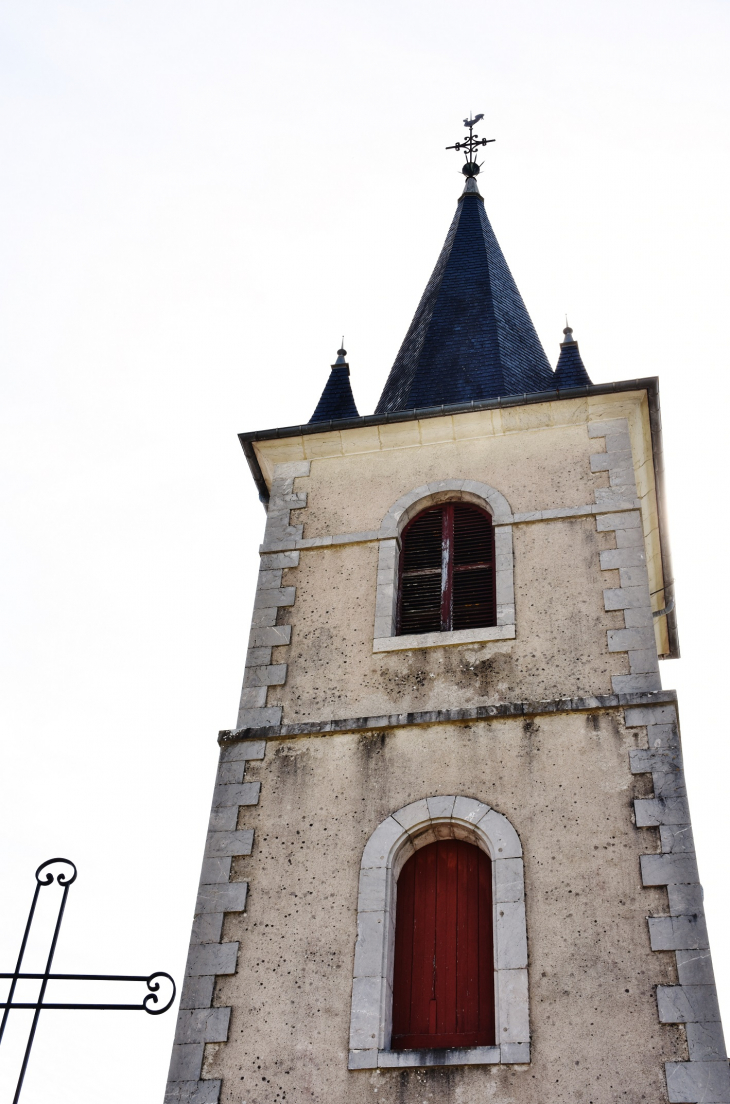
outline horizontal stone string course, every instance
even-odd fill
[[[231,1008],[212,1006],[216,977],[235,974],[239,943],[221,941],[225,913],[244,911],[248,892],[248,882],[229,882],[232,857],[252,854],[254,830],[237,828],[239,808],[258,804],[260,783],[244,783],[246,762],[264,758],[265,741],[239,741],[221,750],[213,802],[181,998],[164,1104],[218,1104],[221,1086],[220,1079],[203,1080],[201,1076],[206,1044],[227,1042]]]
[[[669,704],[626,708],[625,718],[626,727],[646,727],[648,748],[630,751],[631,773],[652,773],[655,797],[634,800],[637,827],[659,826],[662,852],[641,856],[642,883],[647,886],[665,885],[668,893],[669,916],[648,918],[651,949],[675,952],[679,985],[657,986],[658,1019],[663,1023],[685,1024],[690,1061],[665,1063],[669,1102],[730,1103],[730,1075],[721,1024],[698,873],[687,804],[679,734],[675,707]]]
[[[220,730],[218,737],[219,744],[224,745],[252,739],[262,740],[310,735],[412,726],[454,723],[519,716],[525,717],[564,712],[587,712],[632,706],[672,704],[676,702],[676,693],[671,690],[648,693],[622,694],[537,701],[523,701],[448,710],[439,710],[306,722],[252,729]]]
[[[635,496],[630,499],[622,500],[608,504],[589,504],[570,507],[511,514],[503,518],[493,520],[494,529],[498,529],[504,526],[602,515],[640,508],[640,500]],[[278,552],[295,551],[396,539],[392,531],[378,529],[342,534],[278,541],[274,544],[269,544],[266,540],[260,546],[259,550],[262,555]]]

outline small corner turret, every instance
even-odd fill
[[[590,385],[592,382],[586,370],[581,357],[577,340],[573,337],[573,330],[566,322],[566,326],[563,331],[564,338],[560,345],[560,354],[555,373],[555,385],[559,390]]]
[[[333,421],[348,418],[355,418],[359,416],[350,383],[350,369],[346,359],[347,352],[344,347],[344,337],[335,362],[331,367],[331,372],[315,411],[310,419],[310,423]]]

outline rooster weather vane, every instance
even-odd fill
[[[479,174],[481,166],[476,160],[476,151],[479,146],[485,146],[496,139],[479,138],[477,134],[473,133],[473,127],[484,118],[483,112],[471,118],[464,119],[464,126],[468,128],[469,132],[468,138],[445,149],[464,150],[465,162],[461,171],[466,177],[471,178]]]

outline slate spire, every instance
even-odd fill
[[[585,368],[579,350],[578,343],[573,336],[573,330],[566,322],[566,327],[563,331],[564,339],[560,345],[560,354],[555,373],[555,385],[558,389],[562,389],[590,385],[591,381]]]
[[[338,351],[337,361],[331,366],[331,372],[315,411],[310,419],[310,423],[321,422],[359,416],[351,388],[349,364],[345,360],[347,353],[342,346]]]
[[[463,170],[468,177],[441,254],[386,382],[376,413],[553,390],[555,377],[490,224],[474,177],[479,168],[469,164]]]

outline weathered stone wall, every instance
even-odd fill
[[[265,677],[269,682],[266,717],[278,709],[288,722],[499,701],[611,693],[614,678],[628,678],[634,670],[626,653],[607,649],[607,632],[626,628],[620,570],[602,570],[600,552],[617,548],[616,528],[631,523],[641,540],[641,520],[626,419],[597,424],[561,424],[521,433],[426,444],[417,447],[323,458],[299,466],[291,512],[297,530],[284,517],[281,531],[267,527],[265,559],[295,554],[298,562],[283,571],[276,624],[289,632],[286,644],[273,649]],[[515,638],[446,648],[373,652],[380,569],[378,532],[394,502],[417,487],[436,486],[446,479],[488,483],[503,495],[512,514]],[[640,585],[651,628],[645,555],[643,561],[619,560],[636,564],[632,581]],[[569,512],[579,507],[613,512],[571,517],[542,517],[543,512]],[[360,534],[362,538],[351,543],[311,544],[334,535]],[[642,669],[643,684],[621,689],[649,689],[645,673],[656,669],[656,659]],[[288,475],[294,464],[277,469]]]
[[[501,1102],[730,1101],[730,1092],[693,857],[678,853],[691,840],[676,730],[656,719],[649,744],[638,705],[664,709],[656,657],[667,634],[651,612],[663,580],[646,398],[641,392],[593,400],[573,400],[260,442],[255,446],[271,491],[238,723],[223,749],[168,1089],[167,1104],[272,1104],[277,1101]],[[474,799],[504,815],[520,835],[524,860],[530,988],[531,1062],[517,1064],[508,1048],[491,1064],[429,1069],[347,1069],[360,862],[365,843],[380,822],[410,803],[448,793]],[[399,528],[424,494],[478,495],[485,484],[494,490],[501,614],[492,634],[464,642],[391,637]],[[324,734],[328,720],[348,717],[353,719]],[[700,947],[701,968],[689,957]],[[386,1049],[374,1059],[387,1066]]]
[[[481,480],[502,491],[514,511],[532,511],[592,502],[594,488],[608,486],[605,472],[591,473],[589,454],[597,451],[584,424],[540,428],[527,432],[432,443],[363,454],[336,456],[313,460],[310,480],[297,485],[309,493],[307,507],[297,515],[297,521],[304,524],[305,537],[376,529],[394,501],[411,488],[443,478]]]
[[[657,635],[652,615],[652,592],[662,562],[649,554],[657,508],[647,467],[645,402],[624,397],[621,403],[604,403],[607,412],[625,416],[586,421],[590,410],[569,400],[511,414],[528,419],[525,427],[495,430],[496,411],[437,418],[427,422],[320,434],[306,440],[314,458],[270,463],[271,493],[238,722],[243,729],[294,721],[388,712],[399,702],[400,709],[448,708],[461,703],[659,689]],[[410,638],[399,641],[393,636],[399,530],[418,506],[453,494],[487,502],[494,518],[497,559],[497,626],[488,631],[468,630],[469,640]],[[271,449],[291,453],[295,445],[274,441]]]
[[[301,551],[299,566],[284,581],[296,585],[296,604],[280,612],[279,623],[292,625],[291,648],[274,650],[273,662],[289,661],[286,684],[270,689],[267,704],[282,706],[286,722],[463,706],[503,701],[612,693],[611,676],[629,673],[626,655],[608,653],[606,630],[624,628],[623,613],[604,610],[603,589],[617,585],[618,571],[600,571],[599,551],[614,544],[612,533],[598,533],[593,516],[514,528],[514,550],[517,639],[452,647],[373,653],[377,551],[374,543]]]
[[[658,1022],[655,986],[677,984],[674,954],[651,951],[646,916],[669,912],[665,888],[641,886],[640,855],[660,847],[657,830],[634,827],[632,799],[652,792],[649,776],[631,774],[629,751],[646,743],[645,730],[623,728],[623,709],[611,711],[453,725],[411,727],[388,731],[269,741],[264,759],[248,765],[247,780],[262,782],[259,805],[241,810],[239,828],[255,829],[253,854],[233,860],[232,878],[250,883],[246,912],[226,915],[223,941],[240,941],[237,974],[217,980],[214,1004],[232,1008],[227,1045],[208,1044],[204,1078],[221,1078],[223,1104],[267,1104],[274,1101],[373,1100],[412,1102],[435,1099],[463,1104],[491,1099],[527,1102],[667,1100],[663,1063],[687,1061],[684,1028]],[[370,833],[389,813],[421,797],[455,792],[476,798],[508,816],[521,838],[525,864],[532,1041],[530,1066],[488,1066],[424,1070],[348,1071],[348,1040],[360,857]]]
[[[568,442],[571,430],[621,420],[626,433],[622,441],[616,440],[616,456],[607,464],[594,457],[589,470],[604,474],[606,481],[596,480],[596,502],[612,500],[628,474],[641,509],[641,520],[651,592],[658,595],[665,582],[659,528],[652,437],[646,391],[642,390],[533,404],[341,430],[327,430],[303,436],[273,437],[253,444],[263,474],[273,493],[276,466],[305,463],[327,468],[331,484],[327,504],[312,505],[307,521],[309,539],[325,539],[331,533],[352,531],[349,524],[366,515],[373,497],[383,490],[389,476],[412,462],[415,454],[423,458],[423,469],[432,478],[454,478],[455,472],[445,473],[446,464],[456,463],[473,480],[486,454],[496,473],[505,467],[506,485],[526,502],[525,511],[541,511],[563,505],[583,482],[583,465],[576,469]],[[659,655],[669,651],[665,619],[655,622]],[[328,521],[343,523],[328,532],[318,511],[324,509]],[[534,460],[538,455],[543,473],[536,477]],[[548,497],[538,502],[537,491]]]

